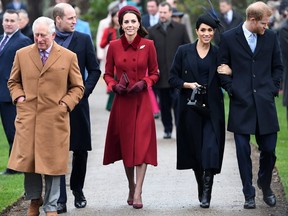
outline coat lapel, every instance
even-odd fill
[[[49,54],[49,56],[43,68],[42,69],[41,74],[42,74],[47,71],[48,68],[55,63],[56,60],[61,56],[59,46],[54,40],[53,45],[51,51]],[[40,60],[41,64],[43,63]]]
[[[210,85],[214,77],[217,72],[216,72],[217,56],[217,51],[215,47],[211,44],[210,50],[211,49],[209,52],[211,52],[211,65],[212,65],[209,70],[208,82],[208,86]]]
[[[30,50],[29,55],[31,59],[35,65],[38,69],[40,71],[41,71],[43,67],[42,62],[40,56],[40,54],[38,48],[36,44],[34,44],[31,48],[31,52]]]
[[[197,42],[196,42],[192,44],[187,48],[188,53],[187,51],[188,63],[189,64],[191,69],[192,75],[193,76],[195,80],[200,80],[200,79],[197,63],[197,55],[198,55],[196,50],[196,46]],[[189,49],[193,50],[193,52],[190,52]]]
[[[5,51],[5,50],[9,49],[9,48],[12,44],[17,43],[17,39],[20,32],[19,29],[8,41],[5,45],[4,47],[0,52],[0,57]],[[1,37],[0,41],[1,41],[3,37]]]
[[[265,39],[265,34],[263,35],[257,35],[257,42],[256,47],[254,53],[254,55],[257,55],[260,51],[263,46]]]
[[[250,55],[253,55],[253,52],[252,52],[248,43],[245,37],[242,27],[242,25],[241,25],[236,28],[238,28],[236,34],[236,39],[239,43],[241,47],[242,46]]]
[[[75,47],[76,47],[78,43],[77,40],[78,42],[78,37],[77,32],[74,32],[70,43],[68,47],[68,49],[73,51],[74,49],[75,51]]]

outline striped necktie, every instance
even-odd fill
[[[4,39],[2,41],[0,45],[0,51],[2,51],[9,38],[7,35],[6,35]]]
[[[47,53],[45,50],[42,50],[41,53],[41,60],[43,65],[45,65],[46,62],[48,58]]]

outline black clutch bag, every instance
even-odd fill
[[[191,107],[193,109],[200,114],[208,116],[209,114],[209,110],[207,102],[207,91],[205,86],[199,86],[201,87],[194,88],[192,92],[191,96],[187,103],[187,105]]]

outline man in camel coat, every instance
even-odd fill
[[[34,21],[32,29],[33,29],[35,43],[17,51],[8,84],[12,99],[12,101],[16,104],[17,114],[15,122],[16,132],[11,155],[8,163],[8,167],[17,171],[24,172],[24,183],[26,199],[32,200],[28,210],[28,216],[39,215],[39,208],[43,203],[43,208],[47,215],[57,215],[57,203],[60,193],[60,175],[66,174],[69,154],[69,139],[70,135],[69,114],[80,100],[82,98],[84,91],[83,81],[80,73],[76,54],[62,47],[54,42],[55,34],[55,25],[52,19],[45,17],[40,17]],[[44,204],[42,198],[42,174],[45,178],[45,193]]]

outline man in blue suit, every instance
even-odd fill
[[[147,14],[143,15],[142,18],[142,22],[143,26],[147,29],[155,25],[159,22],[159,18],[158,7],[159,5],[158,0],[147,0],[146,6],[147,12]]]
[[[260,164],[257,183],[259,188],[262,189],[264,202],[271,207],[276,205],[276,198],[270,186],[271,182],[272,174],[276,159],[275,150],[277,139],[277,134],[279,127],[274,97],[278,95],[283,68],[281,60],[280,49],[278,39],[276,34],[267,28],[272,11],[265,3],[260,1],[250,4],[246,10],[246,21],[237,27],[227,32],[223,33],[219,52],[219,65],[218,72],[221,73],[221,64],[226,64],[231,67],[233,75],[220,74],[221,80],[223,86],[228,93],[230,98],[230,103],[228,125],[228,130],[234,132],[234,136],[236,147],[238,164],[245,198],[244,209],[251,209],[256,207],[255,200],[255,189],[252,183],[252,169],[250,141],[250,135],[254,133],[260,152]]]
[[[7,82],[10,76],[10,72],[12,67],[16,51],[21,48],[31,44],[32,42],[29,38],[22,34],[19,29],[18,22],[19,17],[17,12],[14,10],[6,10],[3,16],[3,21],[2,23],[4,31],[4,34],[0,36],[0,98],[0,111],[2,123],[9,145],[9,156],[11,151],[15,133],[15,129],[14,122],[16,115],[16,107],[12,104],[12,100],[7,86]],[[2,174],[14,174],[17,172],[7,168]]]
[[[85,179],[87,162],[88,155],[88,151],[92,150],[91,141],[90,116],[88,98],[96,85],[101,74],[92,42],[91,37],[87,34],[75,31],[76,19],[77,18],[75,10],[69,3],[58,3],[53,10],[53,15],[56,26],[56,34],[55,41],[62,46],[67,48],[77,54],[78,63],[84,83],[85,89],[84,96],[75,108],[70,114],[70,128],[71,132],[70,137],[70,150],[73,151],[72,170],[70,180],[70,187],[75,198],[74,202],[75,208],[83,208],[86,206],[87,202],[83,192],[84,183]],[[66,203],[67,199],[66,194],[65,176],[63,176],[61,180],[61,190],[60,197],[58,201],[58,214],[66,212]]]

